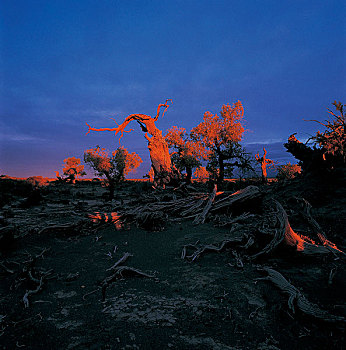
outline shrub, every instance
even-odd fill
[[[289,161],[289,163],[282,165],[278,166],[277,169],[278,170],[277,177],[279,180],[292,179],[296,177],[297,175],[301,173],[301,167],[297,164],[291,164]]]

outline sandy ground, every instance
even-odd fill
[[[25,205],[22,197],[13,195],[1,210],[2,226],[14,225],[15,241],[11,246],[2,249],[0,273],[0,349],[242,349],[343,349],[345,342],[345,323],[327,323],[304,315],[297,310],[295,314],[288,308],[287,297],[268,281],[256,280],[264,275],[258,270],[258,266],[269,266],[279,271],[311,301],[331,313],[345,317],[345,268],[342,259],[331,257],[306,258],[284,247],[258,261],[250,261],[243,257],[243,267],[237,267],[235,257],[231,250],[208,254],[193,262],[180,259],[183,246],[198,241],[204,244],[219,243],[240,233],[227,227],[215,227],[213,220],[202,225],[193,225],[192,221],[169,217],[163,230],[158,232],[146,231],[132,224],[121,228],[113,223],[92,223],[86,214],[104,213],[103,220],[117,207],[135,205],[143,193],[151,189],[145,184],[139,185],[132,182],[117,191],[113,204],[103,200],[104,189],[98,184],[83,183],[72,186],[64,184],[51,185],[42,190],[43,198],[38,205]],[[345,249],[342,193],[334,203],[328,202],[313,212],[331,239]],[[108,269],[127,252],[132,255],[124,264],[153,276],[152,278],[124,276],[109,284],[103,301],[101,287],[102,281],[112,274]],[[289,193],[287,186],[268,190],[268,197],[276,191],[282,201],[287,200]],[[23,300],[26,291],[34,290],[43,275],[43,282],[39,291],[28,296],[29,307],[25,307]],[[292,215],[292,225],[305,230],[298,217]],[[254,216],[262,210],[255,207]],[[251,232],[251,224],[243,225]],[[43,230],[53,225],[57,228]],[[64,226],[75,225],[66,230]]]

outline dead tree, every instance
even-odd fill
[[[267,165],[274,165],[274,164],[273,160],[269,159],[266,158],[267,150],[263,147],[263,148],[264,153],[262,157],[260,157],[258,152],[255,156],[256,160],[260,163],[261,167],[262,175],[262,182],[265,183],[267,182],[267,168],[266,170]]]
[[[154,183],[163,187],[173,179],[174,175],[172,170],[172,166],[167,143],[165,139],[162,135],[162,131],[157,128],[155,124],[159,117],[162,106],[164,109],[162,115],[163,116],[169,106],[168,102],[173,100],[167,99],[165,103],[158,105],[156,117],[152,117],[144,114],[131,114],[119,125],[118,123],[116,128],[94,128],[86,123],[89,128],[87,134],[91,131],[115,131],[115,136],[120,132],[119,144],[124,132],[130,132],[134,130],[125,131],[126,126],[132,121],[137,121],[145,135],[148,142],[148,149],[149,149],[152,166],[154,170]]]

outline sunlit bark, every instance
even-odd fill
[[[162,131],[157,128],[155,124],[159,117],[162,107],[164,107],[162,115],[163,116],[169,106],[168,102],[173,100],[167,99],[164,104],[158,104],[157,113],[155,117],[153,117],[143,114],[131,114],[119,125],[115,128],[94,128],[87,124],[89,128],[87,134],[91,131],[114,131],[116,135],[120,133],[119,144],[124,132],[129,132],[133,131],[132,129],[125,131],[126,126],[132,121],[137,121],[145,135],[148,142],[148,147],[153,168],[155,173],[154,180],[157,184],[164,187],[166,183],[170,182],[173,177],[172,166],[167,143],[165,139],[162,135]]]
[[[260,163],[261,167],[262,175],[262,182],[265,183],[267,182],[267,165],[272,165],[274,164],[273,160],[269,159],[266,158],[267,150],[263,147],[263,148],[264,153],[262,157],[260,157],[258,152],[255,156],[256,160]]]

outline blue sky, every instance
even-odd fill
[[[0,7],[0,82],[0,173],[21,177],[36,175],[54,177],[54,171],[62,169],[62,160],[72,155],[82,158],[84,150],[99,145],[112,150],[118,146],[118,141],[112,133],[92,133],[86,136],[86,122],[96,127],[113,127],[111,117],[121,122],[130,113],[154,115],[158,104],[171,97],[174,103],[156,125],[164,131],[174,124],[189,130],[200,122],[205,111],[219,112],[223,104],[240,100],[244,106],[247,132],[244,137],[243,145],[253,152],[261,151],[264,145],[268,150],[268,156],[282,163],[293,160],[282,145],[291,133],[298,132],[298,138],[305,139],[319,130],[319,124],[303,121],[307,119],[325,120],[328,116],[325,109],[335,100],[346,101],[346,30],[344,17],[346,8],[345,1],[254,1],[188,1],[90,1],[32,1],[2,0]],[[140,177],[149,170],[149,156],[144,138],[138,126],[133,124],[135,131],[123,137],[122,144],[131,151],[136,151],[145,161],[134,177]]]

